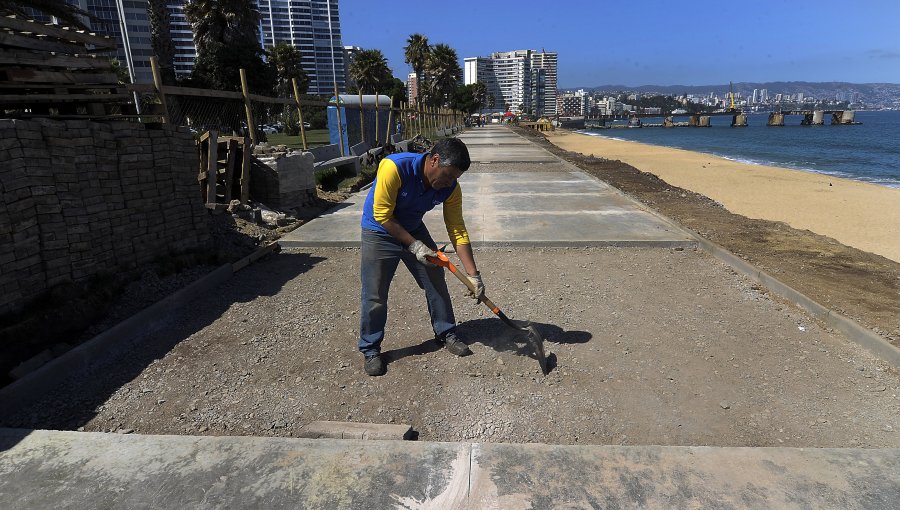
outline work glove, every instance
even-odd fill
[[[466,295],[469,297],[479,301],[484,297],[485,292],[485,288],[480,272],[473,276],[465,275],[475,288],[474,294],[471,290],[467,290]]]
[[[432,257],[436,258],[437,256],[436,252],[431,249],[420,240],[416,240],[407,247],[407,250],[414,255],[419,262],[426,265],[435,265],[430,261],[425,257]]]

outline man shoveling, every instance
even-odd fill
[[[460,357],[471,354],[470,348],[455,334],[456,323],[442,267],[432,264],[426,257],[436,257],[436,245],[423,222],[424,213],[443,203],[443,215],[449,237],[475,290],[468,295],[479,300],[484,294],[484,286],[476,265],[462,214],[462,192],[457,181],[470,165],[468,150],[463,142],[454,138],[437,141],[430,153],[421,154],[405,153],[391,155],[382,160],[364,206],[361,224],[361,317],[359,349],[365,357],[364,368],[369,376],[379,376],[385,373],[385,363],[380,355],[387,315],[387,302],[390,283],[401,259],[425,293],[436,341],[443,344],[449,352]]]

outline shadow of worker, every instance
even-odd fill
[[[461,338],[469,344],[477,342],[498,352],[511,352],[519,356],[529,357],[537,361],[538,357],[533,347],[527,340],[528,332],[520,329],[514,329],[497,318],[484,318],[465,322],[458,325],[457,332]],[[587,342],[593,337],[589,332],[573,330],[567,331],[556,325],[538,322],[512,321],[520,327],[534,326],[544,343],[544,352],[548,351],[546,342],[553,342],[561,344],[578,344]],[[548,374],[556,367],[557,357],[555,353],[549,353],[546,357]]]

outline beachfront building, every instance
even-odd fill
[[[590,112],[590,104],[588,94],[583,90],[579,90],[574,92],[563,92],[558,95],[558,108],[560,116],[583,116]]]
[[[363,48],[356,46],[343,46],[342,50],[344,66],[344,75],[345,85],[349,91],[349,89],[355,86],[355,82],[350,75],[349,69],[355,58],[358,53]]]
[[[417,103],[417,100],[419,96],[418,91],[419,90],[416,72],[408,73],[407,82],[407,93],[409,104],[413,105]]]
[[[344,50],[341,43],[340,22],[338,12],[338,0],[255,0],[261,16],[261,46],[267,48],[284,41],[300,50],[302,56],[301,65],[310,77],[309,94],[333,95],[333,80],[332,55],[339,90],[344,90],[345,84]],[[152,83],[150,60],[153,53],[150,37],[150,25],[147,14],[148,0],[66,0],[91,14],[96,19],[88,20],[91,29],[101,35],[110,36],[119,42],[116,58],[133,70],[135,83]],[[192,72],[196,55],[192,30],[183,13],[186,0],[169,0],[167,4],[170,17],[170,31],[176,51],[174,66],[177,76],[188,76]]]
[[[507,52],[495,52],[489,57],[469,57],[464,59],[464,85],[480,82],[485,84],[489,95],[493,96],[495,100],[494,111],[510,111],[555,116],[557,112],[556,87],[557,69],[557,53],[543,52],[539,53],[534,50],[516,50]]]
[[[263,47],[268,48],[279,42],[285,42],[297,48],[302,55],[301,66],[309,76],[308,94],[333,95],[333,79],[337,81],[338,90],[345,90],[345,71],[344,48],[341,42],[340,24],[337,0],[257,0],[261,16],[262,39]]]

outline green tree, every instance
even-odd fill
[[[299,94],[305,94],[309,85],[309,79],[307,74],[302,68],[300,64],[302,56],[297,48],[285,42],[280,42],[266,51],[267,59],[275,74],[276,80],[274,90],[277,97],[293,97],[293,89],[292,80],[297,78]]]
[[[462,77],[462,71],[456,51],[448,45],[441,43],[433,46],[426,62],[426,68],[429,79],[429,100],[435,106],[443,106],[449,102],[449,97],[457,87]]]
[[[149,0],[147,7],[147,13],[150,26],[150,39],[154,54],[158,60],[162,84],[172,86],[176,85],[176,77],[174,65],[175,49],[171,36],[170,19],[166,0]]]
[[[245,69],[248,77],[248,85],[253,93],[269,95],[273,93],[275,78],[273,70],[262,59],[263,51],[259,43],[259,24],[260,16],[252,0],[191,0],[185,5],[184,13],[192,28],[198,53],[191,81],[201,86],[225,90],[240,90],[239,68]]]
[[[417,102],[421,102],[422,95],[424,88],[423,83],[426,79],[424,73],[431,49],[427,37],[419,33],[414,33],[409,36],[407,40],[407,44],[404,48],[405,62],[412,67],[416,76],[417,96]]]
[[[485,105],[487,101],[487,89],[486,85],[482,82],[478,81],[472,85],[472,89],[473,97],[477,106],[477,110],[481,111],[481,110]]]
[[[477,100],[477,87],[478,83],[462,86],[458,86],[451,96],[450,107],[456,110],[462,111],[469,115],[473,114],[481,108],[481,104]]]
[[[384,88],[384,94],[392,98],[395,106],[399,107],[400,103],[408,101],[406,84],[401,80],[395,77],[391,76],[389,81]]]
[[[494,109],[496,105],[496,99],[494,95],[490,93],[487,97],[487,104],[489,109]]]
[[[392,76],[385,57],[381,51],[376,49],[369,50],[360,50],[356,55],[348,70],[351,78],[355,81],[360,92],[365,91],[376,93],[380,88],[386,88],[390,83]]]

